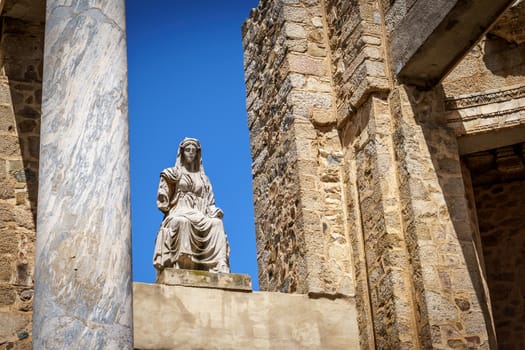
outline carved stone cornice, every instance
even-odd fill
[[[479,106],[508,101],[514,99],[525,97],[525,85],[509,89],[468,95],[469,96],[451,97],[445,99],[445,109],[449,111]]]

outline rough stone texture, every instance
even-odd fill
[[[415,307],[408,276],[412,275],[409,262],[409,257],[404,243],[401,219],[399,215],[398,184],[392,180],[396,179],[395,165],[392,152],[392,127],[387,102],[373,94],[350,120],[342,132],[346,153],[345,158],[349,175],[346,184],[348,190],[349,222],[351,229],[355,255],[359,257],[356,269],[357,283],[357,307],[361,314],[359,321],[362,348],[418,348],[418,337],[416,332],[414,315],[409,311]]]
[[[509,10],[505,12],[495,25],[492,26],[489,33],[502,38],[511,43],[518,45],[525,43],[525,29],[522,24],[522,20],[525,16],[525,2],[522,0],[517,0]]]
[[[382,21],[382,15],[374,0],[357,1],[330,0],[326,2],[326,19],[328,23],[333,71],[333,82],[337,96],[337,115],[339,123],[354,112],[367,98],[370,93],[375,92],[388,91],[389,85],[387,67],[385,63]]]
[[[524,157],[525,151],[524,142],[515,145],[467,155],[464,159],[470,171],[477,215],[486,273],[491,299],[492,308],[499,349],[523,349],[525,345],[525,329],[523,316],[525,311],[525,286],[522,280],[525,273],[525,263],[523,259],[523,248],[525,244],[525,227],[522,222],[525,215],[525,161]]]
[[[443,116],[443,99],[438,92],[422,93],[403,87],[397,87],[387,100],[375,94],[348,121],[342,134],[346,152],[345,159],[349,173],[347,181],[349,224],[353,233],[354,253],[360,263],[356,269],[357,295],[362,347],[369,348],[375,342],[376,348],[428,348],[444,346],[451,340],[466,342],[467,337],[476,336],[480,339],[480,345],[487,346],[488,337],[480,303],[484,296],[475,293],[481,289],[477,261],[466,261],[463,250],[472,250],[471,226],[465,226],[469,216],[461,215],[467,203],[461,194],[464,190],[458,153],[453,134],[447,131]],[[464,301],[470,305],[464,314],[458,313],[455,299]],[[467,317],[475,317],[476,326],[467,325]]]
[[[247,291],[252,292],[251,275],[226,273],[213,273],[206,271],[181,269],[165,268],[157,278],[156,283],[170,285],[174,285],[194,287],[223,289],[226,290]]]
[[[443,346],[451,341],[466,343],[471,336],[480,339],[479,347],[488,346],[493,339],[489,333],[491,326],[483,287],[480,268],[475,249],[475,238],[469,216],[458,150],[454,133],[446,127],[441,89],[428,92],[421,92],[414,88],[399,87],[392,96],[391,105],[395,122],[394,147],[398,161],[402,208],[401,213],[404,221],[405,243],[412,259],[414,278],[414,290],[419,313],[418,324],[422,348]],[[458,300],[470,306],[466,309],[458,305]]]
[[[353,295],[354,291],[348,234],[343,221],[341,175],[341,146],[337,134],[334,95],[331,83],[331,68],[324,10],[319,1],[263,1],[243,26],[243,42],[245,49],[245,75],[251,144],[255,212],[260,286],[263,290],[334,295]]]
[[[262,350],[277,349],[298,350],[319,349],[328,350],[358,349],[358,335],[355,320],[355,305],[352,298],[331,300],[327,299],[311,299],[304,295],[264,292],[246,293],[211,289],[134,283],[134,326],[135,336],[134,349],[143,350],[177,349],[238,350],[253,349]]]
[[[520,39],[525,22],[524,3],[518,0],[492,28],[488,34],[466,56],[443,82],[443,89],[446,95],[445,106],[447,123],[458,137],[459,151],[465,155],[464,177],[469,201],[469,215],[476,234],[476,253],[486,277],[484,288],[489,296],[491,309],[485,312],[486,317],[493,317],[498,347],[506,349],[518,349],[523,347],[523,319],[513,313],[523,308],[522,302],[515,302],[523,296],[523,287],[513,274],[521,270],[520,263],[515,263],[524,259],[523,250],[514,250],[521,245],[521,238],[507,232],[520,232],[517,216],[523,217],[522,208],[516,206],[522,185],[520,178],[524,173],[522,151],[518,151],[525,140],[525,46]],[[511,312],[508,305],[512,305]],[[495,342],[490,345],[496,347]]]
[[[0,349],[31,349],[31,333],[35,233],[35,220],[37,203],[39,130],[40,121],[44,23],[24,21],[9,17],[3,12],[0,48],[0,154]]]
[[[524,21],[519,0],[474,48],[470,49],[501,11],[487,6],[480,12],[478,7],[483,2],[434,2],[415,0],[379,1],[360,0],[356,1],[268,1],[263,1],[244,26],[245,62],[248,116],[252,142],[258,257],[263,288],[293,292],[297,289],[280,288],[287,275],[292,276],[300,291],[311,291],[317,276],[322,276],[325,293],[332,277],[328,271],[317,274],[318,260],[308,255],[310,246],[321,252],[323,245],[309,238],[314,216],[325,211],[318,170],[322,164],[303,150],[322,154],[323,135],[335,135],[330,141],[339,156],[338,176],[330,178],[340,193],[334,213],[339,213],[350,250],[343,260],[349,262],[356,303],[361,348],[391,348],[424,349],[431,348],[484,349],[497,347],[489,298],[492,291],[484,278],[485,268],[472,187],[460,155],[485,147],[492,148],[523,141],[523,46],[516,31]],[[401,69],[390,54],[401,53],[409,67],[430,67],[436,61],[443,64],[432,77],[423,72],[410,81],[425,87],[425,92],[411,86],[399,85]],[[444,51],[440,43],[451,42],[439,27],[466,17],[458,27],[484,22]],[[283,230],[288,220],[294,240],[283,255]],[[454,64],[459,64],[441,85],[436,85]],[[308,103],[324,107],[307,115]],[[308,84],[311,77],[323,77],[323,84]],[[324,38],[324,47],[311,45],[316,38]],[[511,3],[507,1],[489,4],[503,8]],[[295,221],[289,220],[288,212],[298,215]],[[288,211],[288,203],[295,203],[294,211]],[[306,199],[311,203],[308,207],[299,205]],[[422,53],[438,52],[422,59]],[[309,94],[296,94],[306,88]],[[329,66],[322,64],[325,56]]]
[[[46,21],[42,112],[39,191],[36,258],[33,345],[34,349],[132,349],[132,316],[131,253],[129,187],[129,155],[127,105],[127,73],[124,1],[103,2],[88,0],[61,1],[48,0]]]

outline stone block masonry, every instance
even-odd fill
[[[471,205],[478,212],[476,218],[479,223],[480,240],[485,264],[485,273],[491,294],[491,303],[497,337],[500,348],[512,350],[525,348],[523,313],[525,309],[525,285],[522,277],[525,273],[525,264],[522,258],[522,252],[525,245],[525,227],[523,219],[525,212],[525,142],[512,145],[464,155],[463,160],[471,181],[472,198]]]
[[[320,295],[354,295],[353,276],[348,233],[345,229],[342,207],[341,167],[342,151],[336,130],[335,97],[332,86],[329,47],[324,10],[319,1],[263,1],[243,27],[243,41],[245,49],[245,78],[247,89],[247,103],[251,135],[252,169],[254,182],[257,247],[260,286],[263,290],[305,293]]]
[[[31,337],[33,301],[33,282],[35,258],[35,226],[37,199],[40,121],[44,24],[39,22],[30,22],[2,16],[2,29],[0,45],[0,59],[2,69],[0,73],[0,347],[8,349],[31,349]]]
[[[480,241],[460,155],[474,146],[465,137],[523,125],[521,36],[516,23],[523,22],[522,2],[516,1],[490,35],[481,35],[513,1],[501,2],[480,12],[479,5],[448,2],[449,7],[431,6],[424,0],[376,1],[372,0],[338,1],[265,0],[260,3],[243,26],[248,118],[251,139],[257,247],[261,287],[266,290],[339,296],[355,294],[361,348],[402,349],[459,348],[486,349],[496,344]],[[463,34],[453,43],[447,38],[455,29]],[[444,34],[439,30],[448,25],[455,28]],[[469,18],[456,26],[455,18]],[[514,129],[512,139],[519,138],[519,130]],[[456,65],[450,76],[445,75]]]

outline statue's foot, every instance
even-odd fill
[[[219,273],[230,273],[230,269],[228,265],[227,264],[223,262],[219,262],[214,268],[210,269],[210,272]]]

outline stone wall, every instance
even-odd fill
[[[262,1],[243,26],[243,41],[245,49],[245,78],[247,90],[247,104],[251,137],[252,167],[260,286],[263,290],[317,294],[352,295],[354,291],[348,234],[345,228],[342,208],[341,164],[342,152],[337,132],[334,99],[331,81],[331,70],[324,10],[319,1]]]
[[[405,241],[413,269],[413,285],[417,307],[416,317],[422,348],[439,346],[483,348],[488,346],[494,341],[490,332],[491,322],[481,277],[481,270],[476,247],[475,235],[468,212],[468,203],[466,199],[459,153],[454,133],[447,127],[444,115],[443,95],[439,86],[432,91],[422,92],[415,88],[399,87],[392,96],[391,105],[395,128],[393,137],[401,192],[401,211]]]
[[[0,347],[8,349],[31,349],[31,331],[36,212],[39,147],[40,107],[41,103],[42,61],[44,24],[37,22],[28,22],[7,17],[2,17],[2,35],[0,45],[0,60],[1,64],[0,83]]]
[[[396,195],[398,184],[394,181],[396,174],[391,149],[393,144],[390,138],[392,127],[389,116],[388,103],[377,96],[372,96],[349,121],[343,132],[346,152],[345,159],[350,175],[346,184],[348,191],[347,195],[350,215],[348,224],[351,228],[354,251],[359,257],[357,267],[357,306],[362,315],[370,315],[359,319],[362,348],[371,348],[375,347],[379,348],[402,347],[417,347],[417,336],[414,332],[414,315],[407,311],[415,306],[408,277],[411,270],[399,268],[409,266],[409,260],[402,235],[398,204],[391,197]]]
[[[465,172],[459,156],[473,143],[461,138],[473,130],[480,133],[490,130],[483,126],[492,123],[493,130],[501,130],[502,126],[515,127],[521,123],[521,58],[511,58],[522,50],[518,43],[495,47],[491,33],[479,43],[487,52],[470,51],[461,63],[455,55],[442,61],[442,65],[459,64],[442,85],[435,83],[444,76],[436,76],[425,84],[425,90],[402,84],[389,60],[392,38],[401,26],[406,25],[405,16],[432,16],[433,9],[425,10],[426,1],[333,1],[262,1],[244,27],[247,103],[252,141],[258,256],[263,288],[292,292],[298,289],[279,288],[288,272],[286,265],[300,257],[303,269],[292,275],[302,291],[312,292],[312,285],[330,293],[328,286],[340,284],[323,264],[323,255],[309,255],[310,249],[322,251],[320,241],[309,238],[312,231],[322,232],[325,207],[322,182],[322,161],[310,155],[323,154],[323,137],[333,134],[333,148],[341,161],[332,186],[342,192],[334,197],[334,212],[341,215],[349,249],[347,258],[342,249],[337,256],[352,264],[349,269],[331,270],[335,272],[353,271],[351,290],[355,290],[361,348],[486,348],[496,346],[487,287],[483,277],[483,259],[474,208],[468,197],[469,184],[463,179]],[[295,203],[299,220],[289,225],[289,234],[299,238],[289,252],[278,254],[288,203]],[[332,96],[326,106],[328,121],[323,128],[316,124],[313,111],[323,94]],[[522,19],[518,2],[508,11],[512,28]],[[483,115],[491,109],[508,114],[508,125],[497,124],[502,118]],[[286,155],[286,175],[276,173],[277,154]],[[325,86],[307,85],[308,74],[323,78]],[[324,50],[312,52],[310,45],[316,36],[311,24],[319,30],[317,47]],[[459,6],[454,14],[440,13],[449,22],[466,9]],[[268,271],[283,271],[281,281],[268,279]],[[488,109],[484,106],[487,93],[495,104]],[[472,76],[480,82],[461,87]],[[498,24],[499,36],[505,27],[503,18]],[[428,34],[438,43],[440,37],[431,30]],[[288,129],[275,126],[288,119]],[[470,115],[480,119],[468,125]],[[484,82],[493,81],[490,92]],[[424,81],[424,77],[413,77],[415,81]],[[316,276],[324,276],[321,285]]]
[[[490,296],[499,349],[523,349],[525,345],[524,337],[525,331],[523,316],[525,309],[525,287],[522,277],[525,273],[525,263],[523,258],[525,243],[525,226],[522,221],[525,216],[525,174],[524,143],[514,145],[466,155],[464,159],[469,171],[475,198],[474,203],[479,223],[479,228],[487,281],[490,289]]]
[[[382,24],[382,14],[373,0],[359,1],[328,0],[326,4],[327,21],[329,30],[332,65],[334,73],[333,78],[334,88],[337,94],[337,114],[339,123],[350,115],[354,113],[359,106],[366,101],[367,96],[373,92],[387,92],[390,87],[384,51],[384,32]]]
[[[525,246],[525,227],[522,222],[525,215],[525,202],[523,194],[525,193],[525,180],[475,187],[480,227],[487,277],[490,293],[498,344],[501,349],[525,349],[525,328],[523,315],[525,311],[525,286],[523,280],[525,273],[525,263],[523,259],[523,250]]]
[[[277,349],[296,350],[329,350],[358,349],[358,335],[355,321],[355,305],[352,298],[331,300],[323,298],[319,299],[311,299],[304,295],[295,295],[267,292],[238,292],[216,289],[134,283],[134,349],[141,350],[177,349],[236,350],[252,349],[257,350]]]

